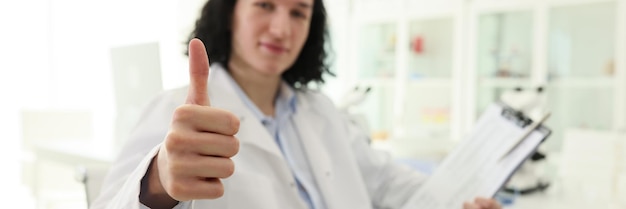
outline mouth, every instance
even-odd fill
[[[270,53],[279,55],[288,52],[288,49],[282,46],[276,44],[268,43],[262,43],[264,42],[260,43],[260,46],[270,52]]]

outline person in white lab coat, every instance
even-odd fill
[[[244,209],[335,209],[412,208],[406,203],[425,180],[424,175],[395,163],[387,154],[371,149],[366,140],[368,136],[346,118],[325,95],[306,87],[311,82],[323,83],[323,75],[328,73],[325,50],[327,38],[326,13],[322,0],[209,0],[205,6],[192,34],[193,39],[189,42],[190,87],[166,91],[150,104],[103,183],[103,188],[92,208],[136,209],[145,208]],[[492,199],[478,198],[458,207],[493,209],[501,207]]]

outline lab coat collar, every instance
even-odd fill
[[[240,127],[246,127],[246,129],[240,129],[236,136],[239,139],[242,146],[249,145],[261,148],[263,150],[268,152],[274,156],[282,159],[282,154],[279,148],[274,141],[272,136],[267,131],[249,108],[247,108],[244,102],[238,95],[233,85],[229,83],[230,75],[221,64],[212,64],[210,70],[208,82],[208,89],[211,105],[215,107],[227,110],[236,115],[240,120]]]
[[[304,146],[306,154],[314,176],[328,209],[332,208],[333,198],[332,184],[333,173],[331,160],[322,142],[325,136],[324,124],[324,119],[321,112],[315,110],[311,104],[314,101],[307,101],[312,98],[305,96],[300,90],[293,91],[297,98],[295,101],[297,110],[293,117],[301,140]],[[212,64],[210,74],[208,88],[212,106],[225,109],[237,115],[241,121],[241,127],[245,127],[249,129],[241,129],[237,135],[242,146],[249,145],[258,147],[274,155],[279,160],[284,162],[283,165],[287,166],[288,164],[282,155],[280,149],[271,136],[259,121],[255,119],[255,115],[246,106],[242,100],[237,94],[235,89],[229,82],[230,76],[223,66],[219,64]],[[285,168],[283,172],[289,172],[289,168]]]
[[[303,110],[298,112],[294,116],[294,120],[304,147],[304,151],[306,155],[314,177],[321,195],[327,208],[337,208],[333,206],[335,196],[332,183],[334,173],[327,149],[325,149],[323,142],[326,132],[324,129],[324,117],[309,107],[305,108],[299,108]]]
[[[262,125],[250,108],[247,107],[242,99],[237,93],[235,88],[230,82],[231,77],[224,67],[220,64],[212,64],[210,70],[208,84],[208,90],[211,103],[213,107],[221,108],[229,111],[238,116],[240,120],[240,127],[245,127],[249,129],[241,129],[237,135],[242,145],[245,143],[261,148],[282,159],[282,153],[271,135],[267,132],[266,128]],[[306,146],[311,141],[317,141],[321,139],[317,136],[323,131],[320,124],[312,121],[321,121],[317,118],[321,117],[318,113],[311,108],[303,94],[299,93],[295,90],[295,98],[294,100],[297,111],[294,117],[301,118],[299,122],[296,122],[296,127],[300,132],[300,136]],[[311,128],[316,131],[308,132]],[[316,163],[311,160],[311,164]],[[309,158],[310,159],[318,159],[316,158]]]

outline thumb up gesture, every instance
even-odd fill
[[[145,203],[153,202],[157,205],[174,205],[179,201],[184,201],[196,199],[213,199],[221,197],[225,191],[220,179],[230,177],[234,172],[234,165],[231,159],[239,150],[239,141],[234,136],[239,130],[239,119],[233,114],[227,111],[211,107],[207,89],[209,70],[209,63],[207,53],[203,44],[199,39],[193,39],[189,44],[189,64],[190,84],[186,103],[178,107],[174,112],[169,131],[157,155],[153,160],[147,176],[148,189],[147,194],[140,198],[141,202],[151,207]]]

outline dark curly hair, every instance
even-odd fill
[[[329,69],[329,65],[327,62],[328,55],[326,42],[330,40],[327,25],[327,15],[325,7],[322,0],[314,0],[312,15],[308,37],[298,57],[292,66],[282,74],[282,78],[291,86],[297,89],[306,88],[310,82],[314,82],[319,84],[324,83],[324,74],[334,75]],[[232,33],[231,30],[232,21],[236,0],[209,0],[204,6],[192,32],[187,42],[194,38],[200,39],[205,45],[211,63],[217,62],[226,65],[228,64],[231,52]],[[184,53],[188,56],[188,50]]]

